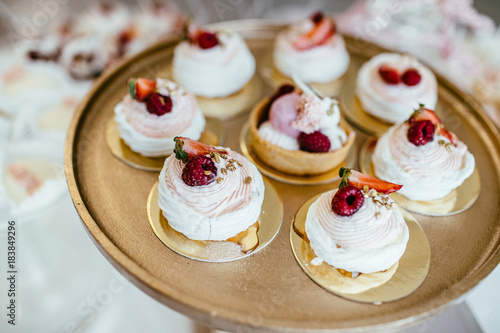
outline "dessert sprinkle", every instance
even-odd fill
[[[219,183],[222,183],[223,179],[224,178],[219,177],[218,179],[217,177],[217,181],[216,179],[217,183],[221,184]]]
[[[227,164],[227,170],[231,171],[235,171],[236,169],[236,168],[233,164],[229,164],[228,166]]]
[[[227,169],[225,168],[221,168],[221,172],[223,175],[227,175]]]
[[[205,175],[209,175],[213,173],[212,172],[207,170],[205,170],[204,173]]]
[[[245,184],[250,184],[252,180],[252,177],[246,177],[245,182]]]

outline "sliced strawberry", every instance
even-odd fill
[[[452,132],[448,130],[447,131],[444,127],[440,127],[438,130],[439,134],[445,137],[455,146],[457,146],[458,140],[457,136]]]
[[[349,185],[353,186],[361,190],[363,190],[366,185],[368,188],[373,189],[380,193],[387,194],[397,191],[402,188],[402,185],[392,183],[372,177],[351,169],[342,167],[340,170],[339,175],[342,179],[339,188]]]
[[[299,50],[305,50],[324,43],[332,36],[334,35],[336,29],[334,23],[329,19],[322,19],[319,23],[314,26],[310,31],[303,34],[296,39],[293,44],[294,47]]]
[[[424,108],[424,104],[421,104],[419,109],[415,110],[415,111],[409,119],[408,121],[410,124],[416,121],[429,120],[434,124],[439,134],[447,138],[452,144],[456,146],[458,142],[458,138],[454,133],[450,131],[445,129],[441,119],[437,116],[435,112],[429,109]]]
[[[156,80],[151,80],[143,78],[139,78],[137,79],[130,79],[128,83],[129,92],[132,98],[140,101],[144,101],[148,97],[155,92],[156,88]]]
[[[420,104],[420,108],[414,111],[409,120],[410,123],[414,121],[429,120],[436,126],[441,125],[442,123],[441,119],[437,116],[435,112],[429,109],[425,108],[423,104]]]
[[[211,152],[217,152],[221,154],[227,154],[227,151],[223,150],[220,150],[215,147],[208,145],[202,143],[185,137],[175,137],[174,139],[175,143],[175,147],[174,151],[176,158],[182,160],[184,163],[190,157],[198,155],[205,155]]]

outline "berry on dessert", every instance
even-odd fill
[[[186,162],[182,171],[182,179],[186,185],[191,186],[201,186],[208,185],[216,180],[217,174],[217,169],[212,159],[204,155],[196,155],[189,158]]]
[[[404,74],[402,75],[401,79],[404,84],[408,86],[413,86],[419,84],[421,80],[421,76],[419,72],[415,68],[411,68],[407,70],[406,70]]]
[[[385,82],[389,84],[398,84],[401,82],[400,75],[397,69],[394,68],[386,64],[384,64],[380,66],[378,71],[380,75]]]
[[[433,141],[435,131],[435,127],[433,123],[429,120],[421,120],[419,121],[414,121],[410,124],[407,135],[409,141],[417,146],[425,145],[429,142]]]
[[[323,134],[319,131],[316,131],[310,134],[301,132],[298,138],[299,144],[301,150],[309,152],[316,153],[329,152],[331,144],[327,136]]]
[[[357,212],[362,206],[364,202],[364,196],[363,192],[359,189],[351,185],[349,185],[341,188],[336,192],[333,198],[331,203],[333,212],[339,215],[344,216],[350,216]]]
[[[199,155],[206,155],[211,153],[209,152],[216,152],[222,154],[227,154],[226,150],[221,150],[215,147],[208,145],[202,143],[185,137],[174,137],[175,147],[174,152],[177,159],[181,160],[186,163],[187,159],[194,156]]]
[[[219,44],[218,38],[217,37],[215,33],[207,32],[202,32],[198,37],[198,42],[199,46],[203,49],[209,49]]]
[[[373,177],[367,175],[349,168],[341,167],[338,175],[342,178],[339,188],[342,188],[346,186],[353,186],[361,190],[373,189],[380,193],[387,194],[397,191],[401,189],[403,185],[396,184]]]
[[[203,49],[210,49],[220,44],[220,42],[217,36],[216,32],[206,31],[198,27],[194,26],[186,27],[187,33],[187,37],[190,43],[198,46]]]
[[[155,92],[156,88],[156,80],[151,80],[143,78],[139,78],[137,79],[130,79],[128,82],[128,87],[129,93],[132,98],[137,100],[142,101],[146,100],[149,96]]]
[[[147,109],[151,114],[155,114],[159,116],[163,115],[166,113],[171,112],[173,104],[171,99],[170,96],[166,96],[158,93],[153,93],[153,94],[149,96],[146,100],[146,105]]]
[[[414,112],[407,121],[410,126],[408,132],[408,140],[418,146],[426,143],[433,140],[433,137],[436,132],[441,135],[448,139],[454,146],[457,146],[458,139],[454,133],[448,130],[446,130],[441,120],[434,111],[429,109],[425,108],[423,104],[420,104],[420,107],[416,110]],[[431,123],[435,129],[434,131],[430,131],[432,126],[423,127],[423,123],[419,125],[413,125],[418,122],[424,122],[427,121]],[[420,144],[415,143],[420,141]],[[412,134],[409,134],[411,130]],[[424,138],[422,140],[419,138]],[[424,136],[427,138],[426,140]]]

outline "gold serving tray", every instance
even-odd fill
[[[157,174],[131,168],[113,157],[105,142],[105,130],[114,108],[126,92],[125,83],[130,76],[154,77],[169,66],[176,41],[165,41],[120,64],[97,80],[88,96],[82,101],[71,124],[65,148],[65,170],[71,195],[87,231],[105,257],[128,279],[147,294],[171,308],[207,325],[230,331],[275,332],[316,332],[322,330],[368,332],[398,330],[413,325],[444,310],[447,305],[458,299],[488,275],[500,261],[500,153],[500,137],[474,98],[464,94],[438,75],[441,114],[446,127],[456,132],[474,154],[483,184],[477,202],[469,209],[456,215],[443,217],[415,216],[428,238],[432,255],[428,274],[422,285],[407,297],[380,305],[363,304],[338,297],[320,287],[301,270],[290,248],[290,225],[299,207],[313,196],[331,189],[335,185],[295,186],[270,179],[284,203],[283,224],[276,238],[261,251],[241,260],[224,263],[208,263],[191,260],[172,251],[158,239],[149,224],[146,204],[150,190],[157,179]],[[240,32],[246,39],[260,66],[261,56],[272,47],[273,37],[284,26],[263,20],[223,22],[220,27]],[[360,64],[384,49],[363,41],[345,38],[354,63]],[[225,145],[237,150],[241,127],[248,119],[242,117],[223,123],[227,133]],[[357,144],[358,149],[367,137],[358,131]],[[263,85],[263,94],[271,94],[271,89]]]

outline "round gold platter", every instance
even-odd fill
[[[417,323],[444,310],[446,305],[460,297],[487,276],[500,261],[500,207],[500,138],[474,98],[464,94],[438,75],[439,94],[444,124],[451,130],[458,133],[474,155],[483,182],[478,200],[468,210],[452,216],[438,217],[415,215],[428,239],[431,250],[429,273],[421,285],[411,294],[398,300],[377,305],[354,302],[334,295],[316,284],[300,269],[290,248],[290,231],[291,223],[299,207],[312,197],[333,188],[331,184],[308,186],[296,186],[269,179],[283,201],[284,209],[283,223],[275,239],[259,252],[240,260],[222,263],[208,263],[191,260],[172,251],[159,240],[149,224],[147,213],[148,194],[158,178],[157,173],[133,169],[113,157],[105,142],[106,126],[115,106],[127,91],[124,83],[130,77],[152,77],[168,68],[176,41],[165,41],[119,64],[100,78],[80,105],[70,127],[65,149],[65,169],[70,193],[87,231],[105,257],[128,279],[147,294],[171,308],[207,325],[228,331],[257,332],[382,331],[399,330]],[[219,27],[240,32],[246,39],[260,66],[260,58],[272,45],[274,36],[284,26],[268,21],[249,20],[222,23]],[[346,36],[346,42],[353,64],[360,64],[385,49]],[[247,119],[242,117],[223,123],[226,134],[225,145],[238,150],[241,128]],[[357,132],[357,147],[367,138],[365,134]],[[271,88],[263,86],[261,98],[271,93]]]

